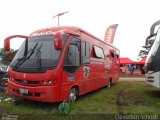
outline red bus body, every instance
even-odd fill
[[[95,90],[108,85],[109,81],[112,81],[114,84],[119,78],[120,73],[119,72],[120,67],[119,56],[120,53],[118,49],[113,46],[112,44],[106,43],[87,32],[77,27],[55,27],[53,28],[44,29],[33,32],[29,37],[37,36],[41,36],[55,33],[60,31],[63,34],[67,34],[68,36],[66,42],[63,46],[61,55],[58,64],[56,68],[47,70],[44,72],[40,73],[16,71],[10,66],[8,70],[9,79],[8,82],[8,93],[14,96],[20,97],[33,100],[44,102],[60,102],[66,100],[68,100],[68,96],[69,92],[73,87],[77,89],[79,96],[84,94]],[[72,37],[77,38],[80,42],[80,65],[76,71],[69,73],[70,70],[64,68],[64,63],[66,56],[67,51]],[[89,60],[88,64],[83,64],[83,50],[82,45],[84,41],[84,47],[87,43],[89,46],[89,52],[90,56],[85,59]],[[95,57],[94,54],[95,50],[98,54],[99,48],[103,51],[102,57]],[[19,90],[27,90],[27,94],[21,94]],[[48,85],[50,79],[53,84]],[[46,84],[42,84],[45,80]],[[54,47],[54,41],[53,44]],[[84,48],[87,49],[87,47]]]

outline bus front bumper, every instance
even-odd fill
[[[46,102],[57,102],[58,100],[56,97],[55,99],[54,90],[55,92],[54,88],[55,90],[54,86],[33,86],[35,87],[29,86],[25,86],[17,84],[9,80],[8,83],[8,93],[11,95],[15,96],[29,99],[37,101]]]

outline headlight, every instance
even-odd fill
[[[42,83],[45,85],[48,83],[45,81]]]
[[[49,80],[48,83],[50,86],[52,84],[52,80]]]
[[[54,81],[52,80],[45,80],[40,83],[43,85],[53,85],[54,83]]]

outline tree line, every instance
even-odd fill
[[[10,49],[10,51],[5,51],[4,48],[0,48],[0,57],[1,61],[0,61],[3,65],[4,64],[8,65],[10,63],[4,59],[7,57],[14,52],[14,49]]]

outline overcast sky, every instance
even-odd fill
[[[28,35],[32,32],[38,29],[57,26],[57,18],[51,18],[58,13],[68,11],[70,12],[60,17],[60,25],[71,26],[78,26],[103,40],[106,28],[112,24],[119,24],[116,33],[114,41],[115,46],[120,49],[121,53],[121,57],[128,57],[134,60],[136,59],[141,48],[145,43],[145,39],[149,34],[149,30],[151,25],[156,21],[160,19],[160,1],[158,0],[4,0],[0,2],[0,33],[0,47],[3,47],[3,41],[7,36],[17,34]],[[19,39],[10,46],[15,49],[19,47],[21,43]]]

